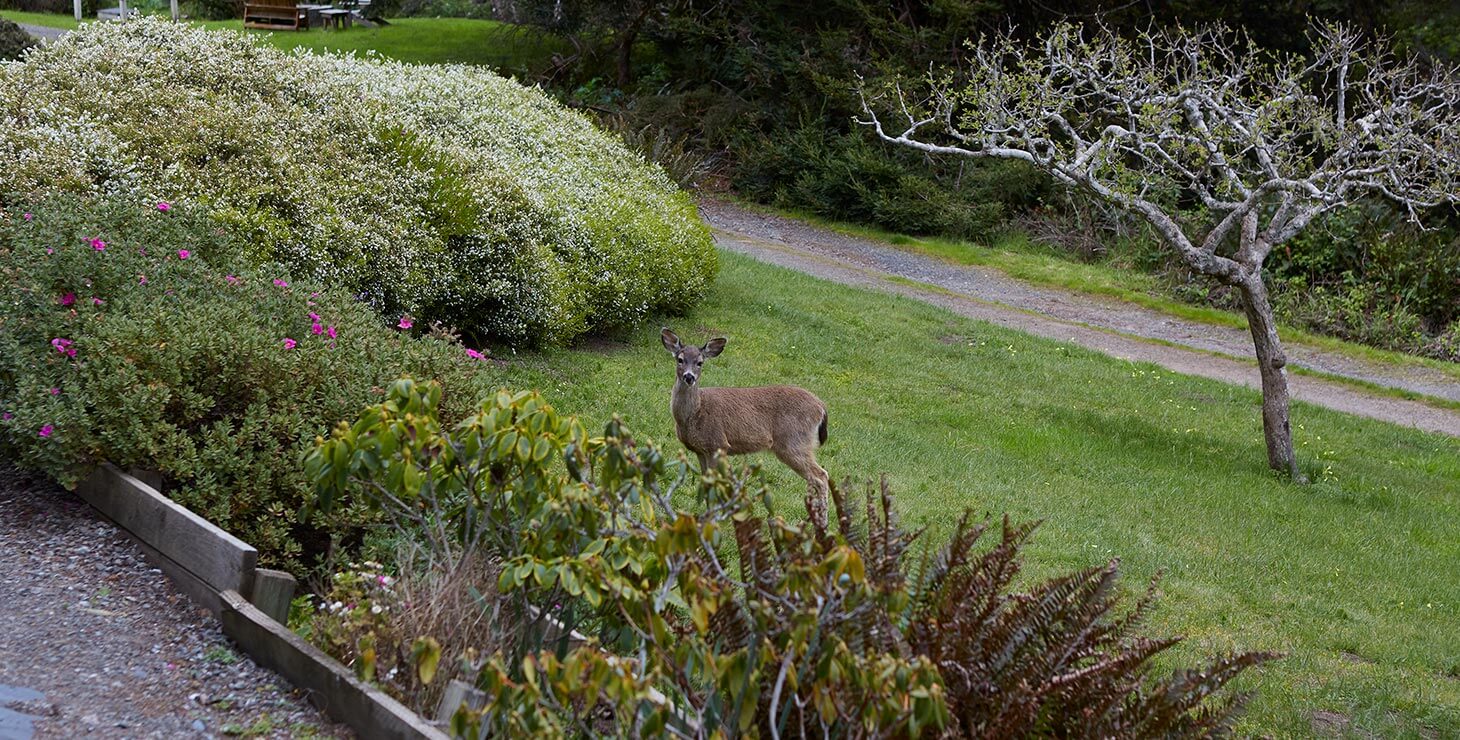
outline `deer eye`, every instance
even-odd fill
[[[696,364],[697,367],[703,365],[703,361],[701,360],[702,361],[697,361]]]

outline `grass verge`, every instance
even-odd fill
[[[1413,401],[1440,408],[1460,410],[1460,402],[1383,385],[1360,379],[1289,364],[1288,369],[1293,374],[1317,378],[1358,389],[1374,395]],[[1192,347],[1163,339],[1125,334],[1114,329],[1091,325],[1085,325],[1092,329],[1141,341],[1175,348],[1254,366],[1257,362],[1251,358],[1238,357],[1206,349]],[[918,290],[971,300],[978,300],[936,284],[906,278],[899,275],[888,274],[884,277],[890,282]]]
[[[1265,468],[1257,392],[1135,364],[963,318],[917,301],[840,286],[722,252],[723,276],[698,309],[671,323],[687,341],[704,341],[714,333],[731,337],[725,354],[705,366],[709,385],[800,384],[818,393],[830,406],[831,436],[820,457],[833,476],[864,479],[888,473],[908,524],[946,528],[963,508],[1046,522],[1030,550],[1032,574],[1089,566],[1120,556],[1132,591],[1163,570],[1161,606],[1153,617],[1153,631],[1190,636],[1171,661],[1236,649],[1280,649],[1290,656],[1243,683],[1257,693],[1240,733],[1310,736],[1314,710],[1348,717],[1351,731],[1383,735],[1460,734],[1460,581],[1452,576],[1460,544],[1460,442],[1297,403],[1293,414],[1302,465],[1316,483],[1298,488],[1275,478]],[[597,426],[619,411],[636,431],[678,451],[668,407],[673,370],[652,326],[578,347],[509,357],[502,382],[541,389],[557,405]],[[776,487],[780,512],[800,517],[803,486],[772,458],[761,456]]]
[[[1060,256],[1048,248],[1033,243],[1022,233],[1009,234],[988,245],[938,237],[917,237],[885,231],[874,227],[831,221],[812,214],[737,200],[737,205],[748,209],[792,218],[847,235],[877,241],[953,263],[993,268],[1013,277],[1036,284],[1114,298],[1190,321],[1247,330],[1246,318],[1237,313],[1182,302],[1162,294],[1158,280],[1151,275],[1100,264],[1081,262]],[[1377,363],[1406,366],[1421,366],[1441,371],[1460,381],[1460,364],[1382,349],[1284,325],[1280,329],[1284,342],[1304,345]]]

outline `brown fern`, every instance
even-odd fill
[[[1245,653],[1217,659],[1201,670],[1181,670],[1162,680],[1151,675],[1151,659],[1179,642],[1181,638],[1153,638],[1138,634],[1155,600],[1158,576],[1129,610],[1121,611],[1118,560],[1048,580],[1022,591],[1012,587],[1022,565],[1021,550],[1040,523],[1012,524],[1004,518],[999,541],[983,551],[976,549],[989,526],[965,512],[944,548],[924,552],[916,568],[909,568],[906,555],[917,536],[899,530],[892,512],[892,497],[884,479],[877,497],[869,490],[864,512],[857,518],[840,493],[834,497],[842,537],[862,554],[870,579],[882,581],[889,592],[904,588],[912,601],[900,619],[867,620],[865,642],[888,646],[885,629],[898,629],[900,653],[927,655],[941,672],[955,725],[951,734],[969,737],[1208,737],[1228,734],[1245,695],[1220,692],[1241,672],[1278,657],[1271,653]]]

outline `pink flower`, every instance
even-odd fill
[[[46,254],[50,255],[55,253],[53,248],[46,248]]]
[[[41,427],[38,433],[40,437],[44,438],[48,438],[52,435],[53,431],[53,426],[48,424]]]
[[[171,205],[164,201],[158,203],[156,207],[161,212],[165,213],[171,210]]]
[[[189,259],[190,255],[190,251],[185,249],[181,249],[177,252],[179,259],[184,260]]]
[[[282,279],[274,279],[273,284],[277,287],[287,287],[288,283]]]
[[[52,346],[60,353],[70,357],[76,357],[77,351],[72,345],[75,343],[71,340],[63,338],[54,338],[51,342]]]
[[[91,300],[94,306],[102,306],[105,302],[104,300],[97,297],[92,297]]]
[[[330,339],[334,339],[336,336],[336,327],[333,325],[329,325],[326,330],[326,334]]]
[[[24,220],[28,222],[33,220],[33,216],[31,213],[28,212],[23,214]]]
[[[14,418],[13,414],[7,411],[0,415],[0,420],[4,420],[6,421],[10,420]]]
[[[59,303],[64,307],[70,307],[75,301],[76,297],[73,292],[68,292],[59,297]]]
[[[139,285],[144,285],[148,283],[147,278],[143,275],[139,275]]]
[[[88,241],[91,247],[96,251],[104,251],[106,247],[106,243],[99,238],[90,238]]]
[[[465,353],[471,358],[477,360],[485,360],[486,358],[484,354],[478,351],[468,348]]]
[[[284,338],[283,341],[284,349],[291,350],[295,348],[297,344],[297,342],[291,338]]]
[[[320,322],[320,317],[317,313],[310,312],[307,316],[314,322]]]
[[[324,330],[322,325],[318,321],[314,321],[311,326],[311,333],[317,336],[323,333]]]
[[[226,275],[225,279],[230,285],[234,285],[239,282],[239,278],[233,275]]]
[[[397,326],[401,329],[408,330],[413,327],[413,320],[407,315],[401,318]]]
[[[61,391],[59,387],[53,387],[49,389],[49,394],[55,396],[60,395]]]

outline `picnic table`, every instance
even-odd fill
[[[331,9],[319,11],[321,16],[323,27],[333,27],[337,29],[352,27],[353,19],[353,11],[337,8],[329,8]]]
[[[297,7],[305,12],[307,20],[307,27],[323,27],[322,11],[332,9],[334,6],[327,4],[301,4]]]

